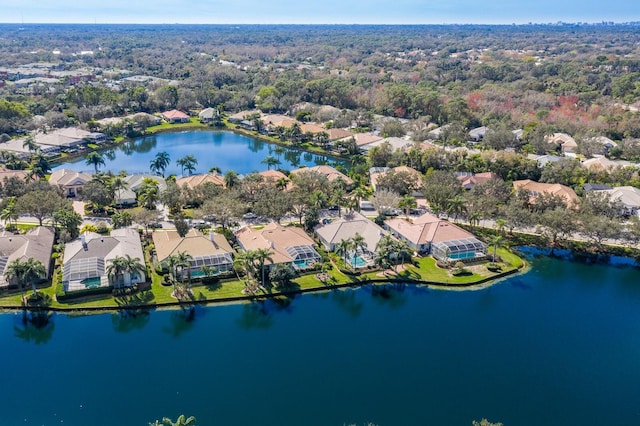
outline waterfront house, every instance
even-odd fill
[[[488,247],[471,233],[446,220],[441,219],[434,215],[426,213],[412,221],[400,218],[387,219],[384,226],[396,237],[406,242],[411,249],[420,254],[430,254],[437,259],[441,260],[452,261],[485,258]]]
[[[190,263],[190,276],[195,277],[203,275],[202,267],[211,267],[214,275],[218,275],[233,272],[233,249],[223,235],[211,231],[206,236],[201,232],[195,229],[191,229],[183,238],[174,230],[153,232],[153,239],[154,245],[156,252],[156,259],[158,264],[165,264],[168,258],[173,255],[183,252],[191,256]]]
[[[51,174],[48,182],[52,185],[62,188],[66,197],[73,198],[77,197],[80,189],[87,183],[92,180],[92,175],[86,173],[65,169],[59,169]]]
[[[209,123],[213,121],[215,117],[219,116],[218,110],[214,108],[207,108],[203,110],[198,114],[199,120],[203,123]]]
[[[62,283],[65,292],[81,290],[96,287],[106,287],[112,285],[107,273],[111,260],[117,257],[124,257],[128,255],[132,258],[138,258],[144,265],[144,256],[138,231],[130,228],[123,228],[112,230],[110,236],[103,235],[91,232],[86,232],[76,239],[65,245],[63,261],[63,274]],[[133,273],[125,272],[117,285],[126,287],[145,282],[145,273]]]
[[[163,112],[161,115],[163,119],[167,122],[171,124],[182,123],[186,123],[190,121],[190,117],[183,112],[175,109]]]
[[[303,270],[313,266],[316,262],[320,261],[321,257],[315,249],[313,239],[306,234],[301,228],[290,226],[285,227],[275,222],[271,222],[262,229],[256,229],[246,225],[235,233],[240,248],[244,251],[262,249],[268,249],[273,262],[266,263],[270,266],[274,264],[284,264],[289,265],[298,270]]]
[[[359,213],[352,212],[342,217],[335,219],[327,223],[323,223],[315,227],[314,233],[326,248],[328,251],[335,251],[340,241],[353,239],[357,235],[361,236],[364,240],[364,246],[347,256],[347,260],[354,267],[360,267],[368,265],[372,263],[376,248],[381,238],[389,233],[385,230]]]
[[[55,234],[51,228],[40,226],[29,230],[25,235],[16,234],[6,231],[0,232],[0,288],[14,283],[8,283],[5,279],[4,275],[7,265],[16,260],[25,261],[31,257],[39,261],[44,265],[46,273],[46,278],[50,277],[51,269],[51,257]]]

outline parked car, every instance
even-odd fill
[[[249,212],[243,215],[243,219],[249,220],[254,219],[258,218],[256,217],[258,216],[251,212]]]
[[[154,222],[156,223],[150,223],[148,226],[149,228],[154,229],[162,228],[163,227],[162,223],[158,222]]]

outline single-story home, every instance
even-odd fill
[[[190,273],[192,277],[197,277],[203,275],[201,268],[205,266],[213,268],[213,275],[225,274],[233,271],[233,249],[223,235],[211,231],[206,237],[202,232],[192,228],[183,238],[174,230],[162,231],[153,233],[153,240],[156,253],[157,262],[162,265],[170,256],[182,252],[189,254],[191,256],[190,263]]]
[[[188,189],[193,189],[197,187],[206,183],[210,183],[217,186],[224,186],[225,184],[223,175],[216,173],[208,173],[206,174],[199,174],[187,176],[181,178],[176,180],[176,183],[179,188],[182,188],[186,185]]]
[[[356,134],[346,136],[336,141],[339,142],[348,142],[353,139],[357,147],[361,148],[365,146],[382,140],[383,138],[379,136],[372,133],[354,133]]]
[[[549,135],[544,139],[550,144],[555,144],[560,145],[561,149],[563,153],[571,153],[575,152],[577,148],[577,144],[574,138],[569,135],[565,133],[553,133],[555,134]]]
[[[285,227],[275,222],[271,222],[262,229],[257,229],[247,226],[240,229],[235,233],[238,243],[242,250],[268,249],[272,260],[268,265],[279,264],[287,264],[298,270],[304,270],[321,260],[321,256],[317,252],[314,247],[314,240],[310,237],[300,228],[292,226]]]
[[[16,234],[6,231],[0,232],[0,288],[16,283],[12,283],[7,282],[4,275],[7,267],[10,263],[17,259],[25,261],[31,257],[41,262],[45,268],[47,279],[50,275],[51,271],[51,259],[52,249],[55,237],[54,231],[49,228],[40,226],[29,230],[25,235]]]
[[[489,130],[487,127],[483,126],[481,127],[475,128],[469,131],[469,137],[471,141],[475,142],[479,142],[483,140]]]
[[[219,115],[219,113],[217,109],[213,108],[206,108],[201,111],[198,115],[199,119],[202,123],[208,123],[213,121],[215,117]]]
[[[515,191],[524,190],[528,191],[532,198],[539,194],[553,194],[559,196],[564,199],[567,206],[568,207],[578,206],[579,199],[574,190],[567,186],[559,184],[540,183],[528,179],[526,180],[521,180],[513,181],[513,186]]]
[[[409,139],[402,138],[396,137],[388,137],[359,147],[365,152],[368,152],[375,147],[388,143],[391,147],[392,151],[401,150],[408,146],[412,145],[414,142]]]
[[[296,175],[302,173],[316,173],[325,176],[330,183],[340,179],[348,186],[353,185],[353,180],[344,174],[332,167],[327,165],[317,165],[319,166],[305,167],[293,170],[291,172],[292,175]]]
[[[404,174],[412,181],[408,183],[415,189],[411,195],[415,197],[419,197],[424,195],[419,190],[422,186],[422,175],[419,171],[407,166],[398,166],[393,168],[383,167],[374,167],[369,169],[369,174],[371,185],[375,193],[379,180],[391,172]]]
[[[137,258],[144,266],[144,256],[138,231],[131,228],[122,228],[111,231],[110,237],[91,232],[86,232],[76,239],[66,244],[63,259],[63,287],[65,292],[81,290],[96,287],[106,287],[112,285],[108,275],[108,270],[112,260],[118,257],[124,257],[128,255],[133,259]],[[145,282],[145,274],[140,272],[134,273],[125,272],[116,285],[126,287]]]
[[[385,227],[396,237],[404,241],[415,251],[422,254],[430,254],[440,260],[453,261],[482,258],[486,256],[487,250],[487,245],[479,240],[471,233],[446,220],[441,219],[434,215],[427,213],[411,221],[400,218],[385,220]]]
[[[376,248],[381,238],[389,233],[385,230],[359,213],[352,212],[328,223],[324,223],[315,227],[314,232],[328,251],[335,251],[337,246],[341,241],[353,239],[356,235],[360,235],[364,240],[366,246],[347,256],[347,260],[354,267],[360,267],[368,265],[372,263]]]
[[[501,180],[501,177],[495,173],[491,172],[485,172],[481,173],[467,175],[461,175],[456,177],[460,182],[462,187],[466,190],[471,190],[477,185],[483,184],[493,179]]]
[[[190,117],[188,115],[181,111],[175,109],[163,112],[161,115],[163,119],[169,123],[173,124],[178,123],[186,123],[190,121]]]
[[[640,189],[630,186],[624,186],[600,191],[609,194],[610,200],[615,203],[623,209],[625,215],[638,215],[640,211]]]
[[[51,174],[48,182],[52,185],[61,187],[63,190],[66,197],[73,198],[78,197],[78,190],[82,188],[87,183],[92,180],[93,176],[89,174],[66,169],[59,169]]]

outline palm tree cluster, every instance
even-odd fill
[[[269,249],[257,249],[255,250],[249,250],[239,253],[234,260],[234,268],[243,272],[246,276],[245,283],[245,289],[248,293],[254,291],[252,284],[260,278],[261,285],[264,287],[265,283],[265,262],[274,263]]]
[[[125,279],[126,275],[129,275],[129,284],[134,276],[140,274],[140,275],[145,274],[146,269],[142,261],[137,257],[132,257],[128,254],[124,256],[117,256],[109,260],[109,264],[106,270],[108,276],[111,284],[116,288],[121,288],[126,284]]]
[[[30,284],[32,288],[33,294],[35,297],[37,295],[36,282],[37,281],[46,277],[46,270],[44,265],[39,260],[32,258],[25,259],[27,260],[16,259],[8,264],[5,269],[4,276],[7,282],[10,282],[16,280],[20,289],[21,293],[24,299],[23,284]]]
[[[405,241],[395,239],[389,235],[385,235],[378,243],[376,247],[376,251],[375,264],[385,269],[383,270],[389,269],[393,266],[397,273],[397,268],[400,263],[410,259],[412,253],[409,247]]]
[[[191,279],[191,260],[193,259],[191,255],[185,252],[178,252],[175,254],[169,255],[163,262],[169,271],[174,289],[174,294],[176,298],[181,299],[188,297],[190,293],[189,287]],[[185,285],[184,278],[185,280],[185,272],[188,279],[188,284]]]
[[[343,257],[343,261],[345,266],[352,265],[354,268],[353,262],[348,263],[348,259],[354,260],[358,252],[363,253],[368,250],[367,244],[363,236],[357,233],[351,238],[345,239],[340,240],[336,245],[335,250],[338,255]]]

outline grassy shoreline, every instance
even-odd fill
[[[30,306],[28,310],[39,311],[50,311],[68,313],[108,312],[134,310],[176,309],[193,305],[214,305],[233,303],[243,303],[292,296],[298,294],[311,293],[371,285],[401,284],[427,286],[434,289],[451,290],[474,290],[487,287],[509,276],[519,273],[525,273],[528,269],[527,261],[502,248],[500,253],[504,260],[505,268],[499,273],[487,272],[480,274],[475,272],[459,277],[449,275],[448,271],[438,268],[432,258],[426,257],[418,259],[405,269],[397,273],[389,271],[385,274],[379,271],[372,271],[356,276],[348,275],[335,268],[329,271],[329,279],[325,282],[321,281],[315,273],[303,275],[294,279],[292,287],[282,291],[265,291],[251,295],[242,294],[243,285],[240,280],[193,285],[193,299],[188,301],[178,301],[171,295],[172,287],[162,286],[159,280],[152,280],[149,293],[141,292],[135,295],[116,298],[108,294],[61,302],[55,300],[56,283],[39,289],[39,292],[51,297],[52,303],[45,306]],[[23,310],[20,293],[0,297],[0,312],[6,312]]]

